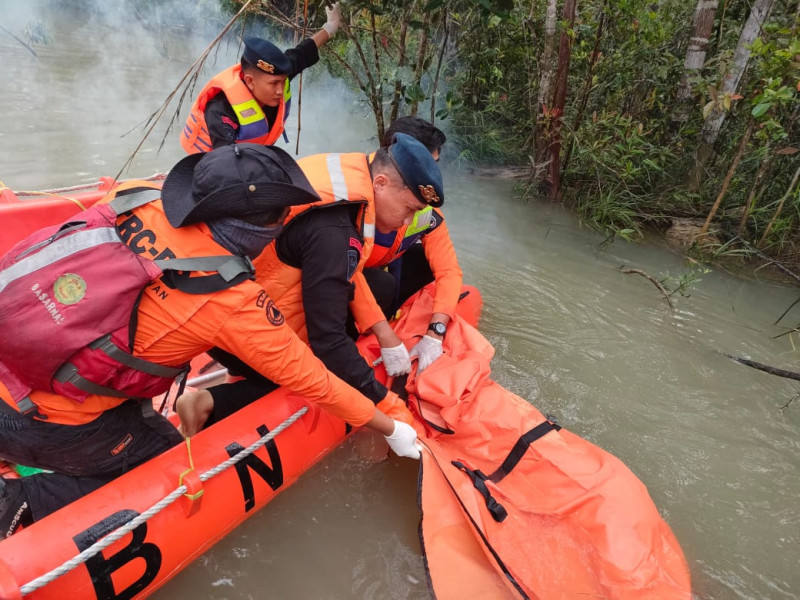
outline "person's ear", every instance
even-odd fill
[[[254,88],[254,78],[251,74],[247,73],[245,73],[242,78],[247,88],[252,92]]]
[[[373,187],[375,191],[383,190],[388,184],[388,176],[383,173],[378,173],[373,179]]]

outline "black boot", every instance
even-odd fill
[[[0,541],[12,535],[18,527],[30,525],[33,521],[31,509],[21,480],[0,478]]]

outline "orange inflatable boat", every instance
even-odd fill
[[[475,329],[482,302],[478,290],[465,286],[456,319],[445,340],[446,355],[405,385],[424,448],[419,492],[422,515],[421,536],[431,590],[439,600],[478,598],[556,598],[691,599],[689,576],[681,550],[639,480],[616,458],[545,419],[533,406],[491,381],[489,365],[493,349]],[[300,396],[279,389],[96,491],[0,542],[0,598],[77,599],[139,598],[148,595],[278,494],[349,434],[348,426]],[[100,199],[114,183],[103,179],[96,190],[80,191],[79,205],[73,196],[61,192],[22,202],[7,190],[0,191],[0,217],[14,224],[0,240],[2,253],[34,229],[59,222]],[[424,290],[405,305],[394,328],[410,346],[426,328],[431,306],[430,291]],[[373,337],[359,339],[360,352],[372,363],[381,353]],[[206,356],[192,363],[195,385],[205,377]],[[378,366],[378,377],[385,381],[385,372]]]

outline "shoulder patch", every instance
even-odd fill
[[[347,280],[350,281],[356,271],[359,261],[360,256],[360,252],[352,248],[347,250]]]
[[[351,248],[355,248],[359,253],[363,250],[362,242],[356,238],[352,237],[350,237],[349,244]]]
[[[275,326],[280,326],[285,322],[285,318],[273,301],[270,298],[267,302],[266,308],[265,310],[267,318],[270,323]]]
[[[224,123],[230,126],[234,129],[238,129],[239,128],[239,124],[235,122],[227,116],[223,116],[222,119],[223,123]]]

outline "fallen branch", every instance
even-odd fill
[[[38,56],[31,46],[7,29],[0,24],[0,28],[11,37],[18,42],[36,57],[38,58]]]
[[[671,300],[670,295],[661,283],[656,279],[645,272],[639,269],[627,269],[620,267],[620,272],[627,274],[638,274],[644,277],[650,281],[662,294],[668,303],[671,309],[674,309],[674,307]]]
[[[785,404],[778,409],[782,412],[787,408],[789,407],[791,403],[799,397],[800,397],[800,394],[798,394],[793,397]]]
[[[777,376],[800,381],[800,373],[777,368],[750,360],[725,353],[722,353],[725,357],[742,364]]]

